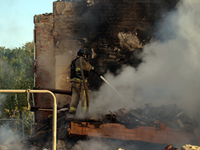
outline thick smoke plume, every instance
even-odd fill
[[[160,25],[157,35],[161,41],[157,40],[152,41],[151,43],[144,46],[142,57],[144,62],[139,66],[137,70],[129,66],[125,66],[120,70],[118,71],[119,75],[115,76],[110,73],[106,73],[105,77],[110,83],[128,102],[127,103],[111,88],[106,84],[103,84],[99,91],[95,93],[91,93],[91,105],[90,110],[92,113],[98,111],[103,111],[108,114],[109,110],[113,111],[123,107],[133,108],[142,106],[146,103],[150,103],[157,105],[175,103],[180,107],[192,113],[194,113],[200,106],[200,91],[199,93],[200,86],[199,81],[200,53],[199,48],[200,50],[200,20],[198,19],[200,14],[200,0],[183,0],[179,2],[175,11],[169,13]]]

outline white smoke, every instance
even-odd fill
[[[6,125],[0,126],[0,134],[1,132],[0,137],[1,141],[0,139],[1,143],[2,143],[2,142],[7,144],[15,141],[20,141],[21,137],[20,138],[19,134],[14,133],[8,126],[8,124],[4,124]]]
[[[14,130],[10,128],[11,123],[6,123],[0,126],[0,149],[7,150],[15,149],[16,150],[33,150],[35,149],[34,146],[28,145],[27,146],[25,142],[23,142],[23,139],[20,129],[16,129]]]
[[[113,111],[123,107],[127,107],[132,108],[139,107],[146,103],[152,103],[155,105],[174,103],[178,104],[180,107],[192,112],[196,111],[200,106],[200,94],[199,90],[200,88],[199,79],[200,69],[199,71],[200,63],[200,20],[198,19],[200,15],[200,0],[182,0],[177,6],[177,10],[169,13],[165,19],[160,25],[159,36],[164,41],[154,41],[144,46],[143,57],[144,64],[143,62],[137,70],[129,66],[124,66],[119,75],[115,77],[110,73],[105,75],[106,80],[130,103],[127,103],[111,88],[107,84],[103,84],[99,91],[95,93],[91,93],[91,100],[90,111],[93,113],[101,109],[108,114],[109,110]]]
[[[131,149],[138,150],[143,150],[148,148],[148,149],[152,150],[156,150],[165,149],[163,148],[167,145],[164,144],[142,143],[130,141],[115,140],[111,139],[97,138],[91,138],[90,136],[90,138],[84,141],[79,141],[73,146],[72,150],[133,150]]]
[[[0,129],[0,145],[1,149],[3,147],[5,149],[13,149],[13,148],[17,150],[24,149],[23,144],[22,144],[18,141],[21,141],[22,138],[19,133],[15,132],[11,129],[9,128],[9,124],[5,124],[1,126]]]
[[[92,139],[88,141],[78,141],[78,142],[73,148],[73,150],[83,149],[86,150],[86,149],[89,150],[95,150],[93,149],[98,150],[108,150],[112,149],[110,146],[103,142],[98,140]]]

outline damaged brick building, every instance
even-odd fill
[[[92,52],[92,56],[91,63],[102,75],[108,71],[115,73],[118,68],[125,64],[128,64],[136,68],[142,60],[138,55],[142,50],[143,46],[151,40],[155,36],[154,33],[158,26],[158,21],[164,19],[166,12],[174,8],[178,1],[179,0],[103,0],[61,1],[58,0],[53,3],[53,13],[48,13],[34,16],[34,21],[35,27],[34,32],[35,54],[35,61],[34,84],[35,88],[54,89],[58,89],[70,91],[69,68],[70,62],[76,55],[77,50],[81,48],[86,48]],[[44,94],[37,94],[35,97],[35,106],[39,106],[43,108],[48,108],[52,107],[51,97]],[[70,100],[70,96],[57,94],[58,107],[60,108],[68,104]],[[95,76],[91,76],[89,85],[91,90],[95,90],[99,88],[101,84],[101,80]],[[45,118],[48,116],[49,112],[44,111],[36,113],[36,122]]]
[[[70,71],[69,67],[72,59],[76,57],[77,51],[81,48],[85,48],[91,51],[92,55],[89,61],[102,75],[109,71],[116,75],[118,69],[125,65],[129,65],[137,68],[142,61],[140,54],[143,50],[143,46],[159,36],[155,35],[160,26],[159,22],[165,19],[166,12],[176,9],[175,7],[179,0],[78,0],[62,1],[58,0],[53,3],[53,13],[48,13],[34,16],[34,22],[35,26],[34,31],[35,55],[34,62],[35,67],[34,78],[34,89],[48,89],[56,93],[58,108],[64,107],[68,105],[71,99],[70,94],[71,90],[70,83]],[[79,135],[83,136],[92,135],[95,133],[101,137],[114,139],[127,140],[134,140],[147,142],[167,144],[174,142],[182,142],[179,136],[185,137],[190,136],[183,141],[199,141],[199,133],[197,128],[200,122],[185,121],[183,116],[180,120],[177,116],[183,113],[174,106],[167,107],[165,108],[155,108],[145,107],[144,110],[126,110],[122,109],[114,114],[110,114],[102,117],[101,121],[91,120],[58,120],[58,131],[62,136],[58,137],[63,140],[69,135],[74,136]],[[35,111],[36,132],[44,130],[51,129],[51,123],[44,122],[52,113],[48,109],[52,109],[52,97],[47,94],[34,94],[34,106],[42,108],[44,111]],[[90,90],[98,90],[102,82],[100,78],[94,75],[89,77],[89,86]],[[195,130],[188,134],[180,131],[185,130],[189,128]],[[30,140],[34,140],[38,136],[47,136],[42,133],[37,135]],[[148,113],[150,110],[156,115],[152,117]],[[169,126],[175,120],[175,126]],[[68,129],[61,126],[68,124]],[[176,118],[171,118],[168,116],[176,116]],[[162,112],[159,110],[165,110],[166,112]],[[178,126],[178,130],[173,128]],[[161,112],[160,116],[157,115]],[[162,120],[162,122],[157,121]]]

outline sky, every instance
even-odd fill
[[[53,11],[53,2],[57,0],[36,0],[32,1],[22,0],[4,0],[6,1],[1,0],[0,3],[0,19],[1,17],[0,24],[0,47],[3,47],[12,49],[14,48],[23,46],[26,42],[29,42],[33,41],[33,34],[34,24],[33,20],[35,14],[36,15],[47,13],[52,13]]]

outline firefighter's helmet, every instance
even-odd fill
[[[83,54],[87,55],[88,58],[90,56],[90,52],[88,50],[84,49],[80,49],[79,51],[78,49],[77,55],[79,56],[83,56]]]

